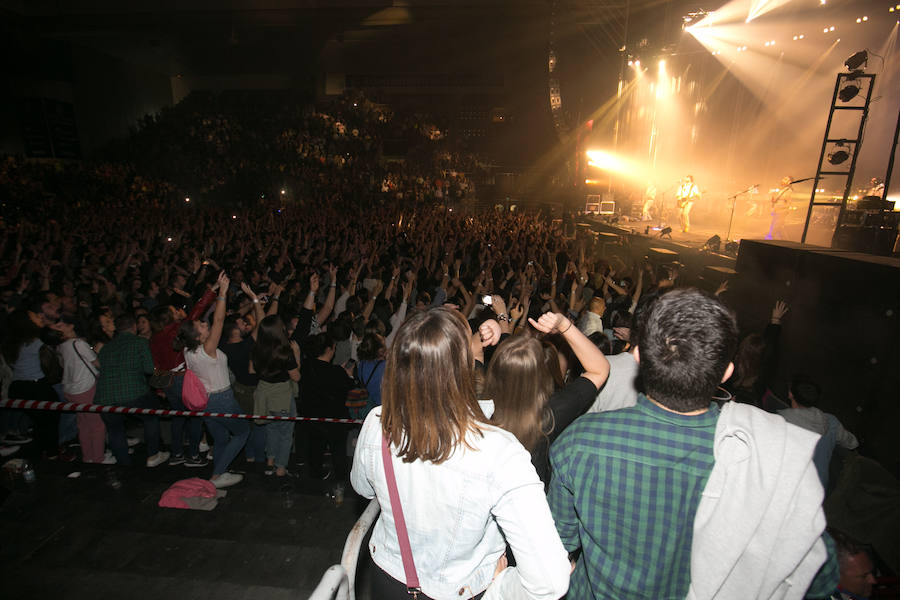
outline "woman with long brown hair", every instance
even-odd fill
[[[552,369],[557,367],[556,358],[535,338],[524,336],[508,338],[495,351],[488,366],[485,381],[484,396],[493,401],[492,423],[512,433],[531,454],[534,465],[545,486],[550,482],[549,445],[568,425],[587,410],[609,374],[609,364],[602,352],[562,314],[546,313],[537,320],[528,319],[534,328],[545,334],[560,333],[584,368],[584,373],[564,387],[557,388]]]
[[[373,570],[372,596],[379,598],[408,598],[405,573],[394,515],[401,510],[423,599],[497,598],[559,599],[567,589],[570,566],[552,520],[541,485],[527,452],[511,434],[487,423],[474,394],[472,336],[465,318],[449,308],[437,308],[413,314],[399,329],[387,355],[382,391],[382,406],[372,410],[365,421],[357,445],[351,478],[354,489],[366,498],[376,497],[382,509],[369,544],[371,556],[378,568]],[[393,506],[383,456],[383,443],[387,443],[389,460],[395,474],[399,507]],[[516,567],[505,567],[504,552],[507,540],[518,558]]]

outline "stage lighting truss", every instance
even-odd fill
[[[851,149],[847,140],[843,140],[835,143],[835,144],[832,150],[827,156],[828,162],[833,165],[839,165],[845,162],[850,158],[852,149]]]

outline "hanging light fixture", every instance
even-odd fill
[[[857,52],[845,60],[845,65],[850,72],[858,70],[863,66],[867,64],[868,57],[868,53],[865,49],[861,51]]]
[[[838,91],[838,96],[841,101],[846,103],[854,99],[860,93],[860,83],[855,79],[851,79]]]
[[[827,157],[828,162],[833,165],[838,165],[844,163],[850,156],[849,149],[845,141],[840,141],[836,143],[833,151]]]

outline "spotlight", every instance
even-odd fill
[[[857,24],[859,24],[863,21],[862,20],[861,18],[857,18],[856,21]]]
[[[844,163],[850,156],[849,152],[844,142],[838,142],[835,147],[834,151],[828,155],[827,159],[830,164],[837,165]]]
[[[854,81],[849,81],[845,86],[841,88],[838,95],[840,100],[843,102],[848,102],[855,98],[859,94],[860,90],[859,84]]]
[[[666,66],[666,62],[665,59],[661,59],[658,64],[660,70],[664,70]]]
[[[862,19],[865,23],[866,22],[868,21],[868,17],[867,16],[863,16]]]
[[[835,26],[830,26],[829,29],[829,31],[833,31],[835,30]]]
[[[639,69],[641,67],[641,63],[640,60],[635,60],[634,62],[634,66]]]
[[[867,64],[868,55],[867,51],[863,50],[858,52],[857,52],[847,59],[845,61],[845,66],[852,72],[860,69],[860,67]]]
[[[185,197],[185,203],[189,203],[190,201],[190,197]]]
[[[633,60],[628,60],[627,64],[629,67],[633,66],[634,63]]]

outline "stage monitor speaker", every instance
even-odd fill
[[[664,228],[659,232],[658,237],[661,238],[667,236],[671,238],[672,228],[668,226]]]
[[[719,252],[721,247],[721,238],[716,234],[707,240],[704,245],[704,248],[714,252]]]
[[[897,229],[877,226],[860,225],[850,225],[844,224],[839,227],[834,238],[833,246],[840,249],[886,256],[891,255],[897,235]]]

